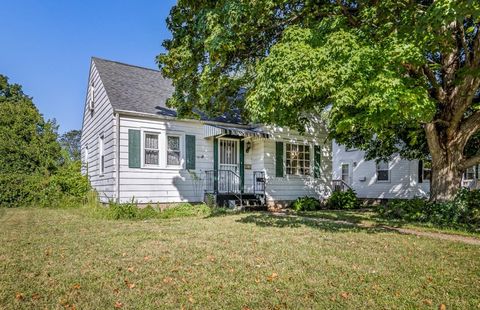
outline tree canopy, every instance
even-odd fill
[[[41,173],[48,173],[56,170],[60,162],[61,156],[61,148],[57,141],[56,124],[52,121],[45,121],[33,103],[32,98],[24,94],[20,85],[16,84],[10,84],[6,76],[0,75],[0,174],[22,173],[26,174]]]
[[[181,115],[189,115],[194,108],[216,114],[230,108],[232,98],[236,99],[235,103],[248,120],[302,128],[310,119],[312,114],[319,114],[327,109],[330,136],[343,144],[360,148],[366,151],[369,158],[387,158],[396,152],[407,158],[432,157],[434,180],[431,186],[445,192],[445,197],[433,189],[435,199],[442,200],[451,198],[464,169],[480,162],[478,154],[466,151],[480,128],[480,113],[478,109],[480,78],[480,2],[471,0],[405,1],[356,1],[260,0],[180,1],[172,8],[167,24],[174,37],[164,42],[167,52],[158,56],[157,60],[164,74],[172,79],[176,89],[169,103],[178,108]]]
[[[81,154],[81,146],[80,142],[81,136],[81,130],[70,130],[60,136],[60,146],[67,151],[69,156],[71,160],[80,160]]]

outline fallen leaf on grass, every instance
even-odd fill
[[[440,304],[438,308],[440,310],[446,310],[447,309],[445,304]]]
[[[115,303],[114,307],[118,309],[118,308],[122,308],[123,307],[123,303],[122,303],[118,301],[116,302]]]
[[[18,300],[23,300],[24,298],[23,294],[19,292],[18,291],[15,295],[15,298]]]
[[[73,289],[78,289],[76,290],[80,289],[81,285],[80,287],[80,284],[76,283],[78,284],[73,285]]]
[[[278,274],[274,272],[273,271],[272,275],[271,275],[267,277],[267,281],[271,282],[275,280],[278,276]]]
[[[127,279],[124,280],[124,281],[128,288],[133,289],[136,285],[133,283],[132,283]]]
[[[150,257],[149,256],[145,256],[144,259],[144,261],[146,261],[150,260]]]
[[[342,292],[340,295],[342,298],[347,299],[349,299],[347,298],[351,295],[350,294],[346,292]]]
[[[193,304],[194,302],[193,296],[192,298],[191,296],[188,298],[189,302]]]
[[[428,299],[426,299],[422,302],[426,305],[432,306],[431,305],[433,304],[432,300]]]
[[[132,272],[134,271],[134,267],[129,267],[128,266],[127,271]]]

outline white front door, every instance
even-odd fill
[[[218,186],[219,192],[231,192],[238,189],[239,183],[239,145],[238,140],[232,139],[224,139],[220,138],[219,141],[219,148],[218,153],[219,163]],[[227,172],[232,171],[233,173]]]

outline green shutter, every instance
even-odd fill
[[[215,137],[213,141],[214,145],[214,153],[213,155],[214,159],[214,188],[215,194],[218,190],[218,139],[216,138]]]
[[[314,148],[314,178],[320,178],[321,176],[321,146],[317,145],[315,145]]]
[[[418,183],[423,183],[423,162],[424,161],[420,160],[418,162]]]
[[[193,135],[187,135],[185,136],[186,148],[186,169],[192,170],[196,169],[196,137]]]
[[[140,139],[140,130],[137,130],[129,129],[128,133],[129,133],[128,145],[129,149],[129,167],[132,168],[140,168],[141,166],[141,160]]]
[[[239,147],[239,157],[240,161],[239,166],[240,172],[239,170],[240,182],[240,189],[242,193],[244,190],[244,140],[240,140]]]
[[[276,161],[276,177],[282,177],[284,176],[284,172],[283,161],[284,163],[283,156],[283,149],[284,143],[282,142],[276,142],[276,157],[275,155]]]

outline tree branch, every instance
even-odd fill
[[[463,25],[464,24],[460,24],[457,20],[456,25],[456,27],[458,31],[458,35],[463,51],[464,51],[465,59],[467,65],[470,66],[471,62],[471,56],[470,51],[468,47],[468,45],[466,41],[466,37]]]
[[[424,128],[426,135],[427,141],[430,151],[432,158],[434,157],[441,156],[442,152],[442,148],[439,139],[438,134],[435,123],[432,122],[424,124]]]
[[[459,138],[462,145],[466,145],[468,141],[476,132],[480,131],[480,111],[476,111],[465,120],[460,127],[460,133]]]
[[[474,38],[473,39],[472,58],[472,62],[471,66],[474,68],[476,68],[480,66],[480,23],[479,23],[476,25],[477,31]]]
[[[444,90],[438,82],[436,77],[434,73],[428,66],[429,65],[423,65],[422,67],[422,71],[423,73],[427,78],[432,86],[435,90],[437,98],[441,103],[444,103],[445,97],[445,92]]]
[[[480,164],[480,154],[474,156],[464,160],[460,168],[461,171],[463,171],[467,169],[476,165]]]

